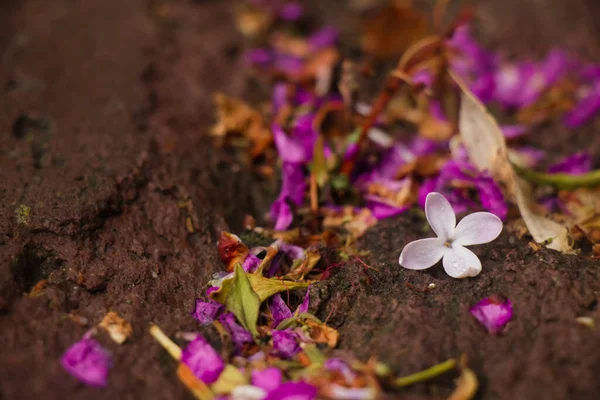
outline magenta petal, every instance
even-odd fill
[[[366,202],[366,206],[371,212],[373,216],[379,220],[389,218],[400,214],[408,210],[410,208],[407,206],[400,206],[400,207],[387,203],[386,199],[381,198],[377,196],[371,195],[366,195],[365,198]]]
[[[272,332],[273,348],[281,357],[286,358],[290,358],[300,351],[300,347],[298,343],[298,335],[294,332],[290,330],[281,330],[283,331],[274,330]]]
[[[513,313],[512,305],[510,301],[502,296],[496,295],[482,300],[470,308],[471,314],[481,323],[487,328],[490,333],[494,334],[499,333],[506,324],[512,319]]]
[[[271,303],[269,308],[273,316],[273,320],[272,327],[276,327],[284,320],[292,317],[293,315],[291,311],[287,305],[281,297],[280,294],[276,294],[271,298]]]
[[[578,127],[582,125],[597,114],[600,109],[600,79],[594,85],[589,94],[584,98],[570,111],[565,115],[563,121],[566,126],[572,128]]]
[[[270,392],[264,400],[312,400],[316,398],[318,390],[313,386],[304,382],[286,382]]]
[[[284,242],[282,242],[279,247],[280,252],[284,253],[285,254],[290,257],[291,260],[302,259],[304,259],[305,255],[304,254],[304,249],[298,246],[289,244]]]
[[[309,36],[311,37],[308,40],[309,45],[311,46],[313,50],[334,46],[338,38],[338,33],[336,29],[332,27],[326,27]]]
[[[243,327],[236,322],[236,319],[234,313],[227,313],[219,317],[219,321],[225,328],[231,336],[233,342],[238,349],[243,347],[247,343],[253,343],[254,341],[251,333]]]
[[[326,361],[324,365],[327,370],[339,372],[345,379],[347,383],[352,383],[356,375],[347,363],[341,359],[337,358],[331,358]]]
[[[247,272],[254,272],[256,269],[260,264],[262,260],[256,256],[252,254],[249,254],[245,259],[242,265],[242,268]]]
[[[284,5],[279,9],[278,13],[280,18],[286,21],[295,21],[302,17],[304,11],[301,5],[298,3],[292,2],[294,3],[288,3]]]
[[[206,326],[211,324],[217,317],[220,311],[224,309],[223,305],[211,300],[207,302],[200,299],[196,299],[195,306],[194,310],[191,315],[202,325]]]
[[[572,155],[563,160],[559,163],[552,166],[548,168],[548,173],[560,173],[571,174],[575,175],[590,172],[592,164],[592,160],[590,154],[586,152],[580,152]]]
[[[297,314],[304,313],[308,312],[310,303],[310,286],[309,286],[306,293],[302,303],[299,305],[296,311]]]
[[[95,339],[85,338],[71,345],[64,354],[60,360],[61,364],[66,371],[73,376],[84,383],[96,387],[103,387],[107,386],[109,369],[112,365],[110,355]]]
[[[278,368],[273,367],[262,370],[253,370],[251,375],[251,379],[252,385],[259,387],[263,389],[267,392],[270,392],[277,388],[281,384],[282,378],[282,371]]]
[[[499,217],[503,221],[505,220],[508,212],[508,206],[504,198],[504,196],[500,188],[492,178],[488,176],[482,175],[475,180],[475,185],[479,193],[480,201],[483,208]]]
[[[306,186],[302,164],[298,163],[284,163],[282,169],[282,186],[280,194],[278,198],[271,206],[270,214],[272,219],[276,221],[275,226],[275,230],[285,230],[290,226],[293,220],[293,213],[288,201],[296,205],[302,204]]]
[[[225,365],[223,360],[220,356],[208,342],[201,335],[197,335],[195,339],[188,344],[183,350],[181,354],[181,362],[189,367],[196,377],[206,383],[212,383],[216,381],[223,370]]]
[[[504,136],[507,140],[518,138],[524,136],[527,132],[527,127],[526,127],[522,125],[504,125],[500,127]]]
[[[273,137],[279,155],[284,162],[289,163],[299,163],[304,162],[308,159],[303,144],[286,134],[279,124],[274,122],[272,125]]]

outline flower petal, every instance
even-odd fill
[[[235,315],[232,313],[228,313],[221,315],[217,320],[224,326],[231,336],[233,342],[238,349],[242,348],[246,343],[253,343],[254,341],[251,333],[243,327],[236,322]]]
[[[471,314],[481,323],[487,328],[490,333],[494,334],[498,333],[512,318],[513,312],[511,301],[498,294],[482,300],[469,309]]]
[[[405,246],[401,253],[399,260],[400,265],[407,269],[418,270],[426,269],[436,264],[444,255],[446,248],[442,239],[438,238],[428,238],[414,241]]]
[[[223,359],[201,335],[199,335],[181,352],[181,362],[189,367],[196,377],[208,384],[215,382],[223,370],[225,366]]]
[[[446,250],[443,259],[443,265],[447,274],[454,278],[460,278],[473,277],[479,274],[482,268],[481,263],[477,256],[470,250],[457,244],[453,244],[452,248]]]
[[[453,235],[456,223],[456,219],[453,208],[446,198],[441,194],[436,192],[428,193],[425,203],[425,211],[427,219],[431,227],[440,239],[445,241]]]
[[[95,387],[102,387],[107,386],[109,369],[111,366],[111,358],[109,353],[101,347],[101,345],[94,339],[85,338],[70,346],[61,359],[61,364],[67,372],[82,382]]]
[[[294,332],[290,330],[281,330],[283,331],[274,330],[272,333],[273,344],[273,348],[278,355],[284,358],[290,358],[300,351],[300,347],[298,343],[298,335]]]
[[[318,392],[317,388],[305,382],[299,381],[301,382],[287,382],[282,384],[268,394],[265,400],[311,400],[316,398]]]
[[[455,245],[466,246],[487,243],[497,238],[502,231],[503,225],[500,219],[494,214],[486,212],[476,212],[465,217],[459,222],[456,228],[453,242]]]
[[[196,299],[195,308],[191,315],[203,326],[207,326],[213,323],[220,311],[224,309],[223,305],[212,300],[208,301],[204,301],[201,299]]]
[[[277,327],[281,321],[292,317],[292,312],[284,301],[279,294],[275,294],[271,299],[270,310],[272,314],[273,320],[272,327]]]
[[[273,367],[262,370],[253,370],[251,376],[251,381],[253,385],[261,388],[268,392],[272,391],[280,385],[282,380],[282,373],[280,369]]]

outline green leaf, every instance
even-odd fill
[[[313,154],[313,160],[311,166],[311,171],[314,176],[319,187],[322,187],[326,184],[329,177],[329,173],[326,160],[324,151],[325,147],[325,142],[323,136],[319,135],[315,143]]]
[[[244,385],[248,384],[248,380],[240,370],[231,364],[227,364],[224,369],[219,376],[217,381],[210,386],[214,393],[219,394],[229,394],[234,389],[238,386]]]
[[[533,183],[553,186],[562,190],[574,190],[580,188],[591,188],[600,186],[600,170],[595,170],[585,174],[575,175],[561,173],[551,174],[534,171],[517,165],[513,163],[513,167],[516,173],[523,178]]]
[[[219,302],[225,305],[228,310],[234,314],[243,327],[250,331],[255,338],[259,336],[256,326],[258,319],[261,300],[253,288],[248,276],[243,269],[241,265],[237,263],[234,268],[234,274],[233,278],[223,280],[222,284],[220,289],[212,293],[210,297]]]
[[[347,145],[358,143],[359,140],[361,136],[362,128],[358,127],[360,128],[356,128],[347,138],[346,141]]]
[[[348,177],[344,175],[334,175],[331,179],[331,185],[334,189],[338,190],[342,190],[346,189],[351,186]]]
[[[394,381],[394,387],[402,387],[425,381],[434,378],[455,368],[456,364],[456,360],[451,359],[444,362],[431,367],[427,369],[405,377],[397,378]]]

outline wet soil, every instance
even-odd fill
[[[244,213],[261,214],[266,200],[256,194],[253,176],[233,154],[213,148],[206,136],[212,121],[212,92],[217,91],[249,98],[256,95],[256,81],[245,70],[239,56],[244,45],[232,22],[233,2],[178,0],[82,1],[9,0],[0,4],[0,331],[0,399],[50,398],[151,398],[155,399],[192,398],[175,376],[173,363],[146,333],[150,322],[158,323],[168,334],[199,329],[189,314],[195,297],[201,295],[212,274],[222,268],[215,249],[219,232],[225,229],[239,231]],[[428,234],[417,216],[406,215],[380,223],[363,238],[360,246],[371,251],[366,260],[378,273],[351,263],[313,290],[313,310],[341,331],[341,350],[351,350],[365,360],[372,355],[389,364],[397,374],[408,374],[464,352],[481,381],[480,399],[592,399],[600,396],[600,331],[577,325],[576,316],[600,317],[597,305],[600,288],[598,262],[545,250],[536,252],[506,232],[495,243],[474,248],[485,266],[478,278],[458,281],[450,279],[437,267],[424,273],[401,270],[397,265],[398,252],[407,243]],[[542,54],[554,45],[563,45],[598,61],[600,32],[595,22],[600,10],[595,1],[490,1],[477,2],[477,19],[482,40],[511,54]],[[57,362],[64,350],[111,310],[116,311],[134,326],[134,336],[120,347],[101,334],[99,339],[113,354],[114,364],[107,389],[88,388],[68,376]],[[597,122],[571,133],[554,123],[539,128],[530,139],[557,157],[583,148],[592,151],[598,164],[600,145]],[[502,336],[489,336],[468,313],[469,305],[496,292],[511,298],[516,316]],[[315,2],[314,13],[340,27],[349,42],[357,35],[345,1]],[[405,389],[390,398],[444,399],[454,386],[451,377]],[[28,295],[41,279],[48,283],[39,296]],[[213,330],[202,331],[218,343]]]

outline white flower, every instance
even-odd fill
[[[450,204],[443,195],[433,192],[428,194],[425,204],[425,211],[427,219],[433,231],[437,234],[437,238],[429,238],[414,241],[405,246],[399,258],[400,265],[407,269],[418,270],[426,269],[434,265],[443,257],[443,265],[447,274],[454,278],[464,278],[478,275],[482,269],[481,262],[475,254],[463,246],[487,243],[498,237],[502,230],[503,225],[500,219],[493,214],[486,212],[477,212],[464,217],[456,226],[456,217]]]

